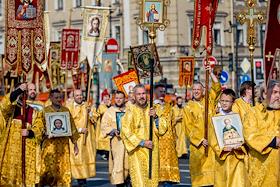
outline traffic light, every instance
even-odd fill
[[[194,77],[194,81],[199,81],[200,79],[200,68],[195,67]]]
[[[254,70],[255,75],[255,79],[258,80],[262,80],[264,79],[263,74],[262,68],[263,66],[263,62],[260,58],[260,60],[255,60],[254,63],[254,68],[255,72]]]
[[[229,59],[229,66],[228,67],[230,72],[233,71],[233,53],[229,53],[228,55]]]

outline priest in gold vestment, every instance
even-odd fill
[[[122,140],[120,136],[121,126],[121,119],[124,114],[125,110],[125,94],[120,91],[116,91],[115,96],[115,105],[110,107],[105,113],[102,119],[101,127],[101,131],[104,137],[110,137],[110,142],[109,165],[109,172],[111,184],[118,186],[126,186],[128,174],[128,155],[126,151]]]
[[[280,137],[279,133],[280,123],[280,85],[279,81],[270,81],[267,91],[267,101],[268,105],[265,111],[261,111],[256,108],[250,112],[247,113],[244,118],[244,135],[246,143],[249,145],[249,158],[248,162],[249,168],[249,178],[252,187],[276,186],[280,186]]]
[[[179,183],[180,181],[180,174],[177,154],[176,149],[176,142],[175,121],[175,117],[173,113],[172,106],[164,101],[166,92],[164,84],[159,84],[155,85],[155,95],[154,106],[157,112],[157,114],[160,119],[163,115],[167,120],[166,122],[168,126],[168,129],[164,135],[159,137],[159,155],[160,160],[159,165],[159,179],[160,183],[162,183],[164,187],[167,186],[171,186],[173,182],[174,183]]]
[[[59,90],[55,89],[50,91],[50,97],[52,104],[44,109],[44,117],[46,113],[69,112],[71,131],[72,135],[69,137],[59,137],[45,136],[42,145],[42,152],[41,183],[42,185],[57,186],[61,186],[65,187],[67,186],[71,186],[71,177],[72,179],[71,170],[69,142],[69,138],[74,145],[74,154],[77,155],[79,151],[77,144],[77,141],[79,137],[79,134],[74,123],[72,116],[69,111],[66,107],[61,106],[62,99],[62,95]],[[47,125],[44,119],[45,129],[45,133],[46,131]]]
[[[44,103],[38,100],[36,100],[37,95],[36,91],[36,87],[35,84],[31,83],[28,83],[27,88],[27,94],[28,96],[27,105],[31,106],[34,110],[35,112],[33,116],[33,118],[36,118],[36,113],[41,112],[42,112],[44,107]],[[40,181],[40,177],[41,161],[41,141],[37,141],[36,144],[36,183],[37,185]],[[41,129],[43,129],[42,126]]]
[[[28,92],[28,96],[33,95],[35,88],[32,92],[32,87],[33,85],[29,86],[25,83],[16,86],[14,91],[7,95],[3,98],[0,105],[0,109],[2,114],[2,121],[4,118],[4,123],[2,127],[2,132],[0,136],[0,186],[23,186],[22,175],[22,139],[23,135],[26,139],[25,148],[25,170],[26,174],[25,183],[28,186],[35,186],[39,181],[39,177],[37,168],[38,164],[38,160],[36,156],[38,156],[38,149],[42,136],[43,129],[42,112],[38,111],[30,105],[27,105],[25,118],[26,120],[26,129],[22,129],[22,121],[23,117],[22,112],[22,95],[25,90],[29,91]]]
[[[215,132],[214,125],[210,124],[209,128],[210,132],[209,136],[212,137],[209,142],[210,145],[213,149],[216,154],[215,171],[215,178],[214,187],[246,187],[250,186],[246,169],[245,164],[247,156],[247,152],[246,148],[244,144],[237,144],[233,147],[231,147],[224,145],[224,147],[220,147],[218,143],[217,136]],[[221,97],[219,101],[221,105],[221,110],[215,116],[227,115],[234,114],[232,111],[232,106],[236,97],[236,95],[234,91],[230,89],[225,89],[222,93]]]
[[[205,99],[203,94],[204,90],[203,85],[199,82],[194,83],[192,90],[194,100],[188,102],[184,108],[183,117],[183,123],[186,129],[186,134],[190,142],[190,171],[192,186],[206,186],[214,184],[214,174],[215,156],[214,152],[211,147],[208,146],[208,141],[204,137],[204,130],[205,132],[204,123]],[[211,71],[212,84],[211,89],[209,95],[209,108],[208,119],[210,125],[210,120],[213,115],[215,115],[215,108],[217,104],[216,102],[220,94],[221,90],[221,86],[218,80],[215,75]],[[208,147],[208,157],[205,156],[205,147]],[[208,136],[208,140],[212,137]],[[208,129],[208,135],[209,133],[209,127]]]
[[[124,143],[125,147],[128,152],[129,156],[128,155],[131,180],[133,187],[158,187],[159,179],[159,165],[158,142],[158,137],[166,132],[167,128],[167,120],[165,116],[158,117],[154,108],[150,109],[150,108],[147,102],[147,98],[146,91],[144,85],[136,85],[134,88],[134,92],[136,104],[130,105],[122,119],[121,137]],[[151,142],[149,139],[149,135],[150,125],[149,127],[150,116],[153,116],[154,120],[153,127],[153,139]],[[152,149],[152,175],[151,179],[149,179],[149,149]]]
[[[96,157],[95,138],[95,131],[94,127],[89,118],[92,117],[88,114],[90,111],[90,106],[85,102],[83,100],[82,90],[74,90],[74,100],[65,106],[69,109],[79,133],[81,134],[81,138],[79,138],[77,142],[79,149],[79,153],[76,157],[74,154],[74,146],[70,142],[70,155],[71,165],[72,177],[78,180],[79,186],[87,186],[87,182],[86,179],[96,176],[96,165],[95,161]],[[86,136],[86,142],[84,142],[84,136]]]
[[[236,99],[233,106],[232,110],[236,113],[239,113],[241,120],[244,120],[245,115],[249,112],[251,112],[255,109],[252,108],[256,108],[257,110],[261,110],[263,109],[263,105],[257,102],[256,101],[256,106],[253,107],[252,104],[252,87],[253,83],[250,81],[246,81],[242,83],[240,87],[240,98]]]
[[[181,97],[177,97],[176,99],[176,103],[174,107],[173,106],[173,111],[175,119],[176,140],[176,149],[178,158],[183,157],[181,156],[187,155],[187,145],[186,140],[185,127],[182,123],[183,113],[183,98]]]
[[[102,135],[101,130],[101,124],[102,118],[104,114],[108,109],[111,105],[110,95],[108,92],[106,88],[102,93],[102,102],[99,106],[97,110],[97,112],[99,116],[97,120],[96,129],[96,148],[103,159],[106,160],[108,159],[108,155],[110,148],[110,141],[109,137],[104,138]]]

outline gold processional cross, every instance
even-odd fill
[[[265,15],[264,12],[256,10],[255,5],[256,7],[256,0],[247,0],[246,3],[247,9],[246,11],[242,11],[236,15],[236,18],[238,22],[242,25],[245,23],[247,23],[247,41],[250,54],[251,74],[251,80],[254,84],[254,70],[253,65],[254,55],[256,40],[256,25],[259,24],[263,23],[265,19]],[[254,97],[255,93],[254,92],[254,85],[252,89],[253,90],[253,99]],[[255,103],[254,98],[253,101],[253,105],[255,105]]]

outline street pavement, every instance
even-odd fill
[[[108,172],[108,161],[103,161],[99,155],[97,155],[96,166],[96,177],[88,179],[87,181],[88,185],[88,187],[114,187],[114,186],[110,184]],[[190,177],[189,170],[189,166],[188,159],[186,158],[182,159],[179,159],[179,163],[181,178],[181,183],[176,185],[173,186],[175,187],[191,187]],[[75,181],[74,180],[72,184],[73,186],[74,187],[78,187],[77,182]]]

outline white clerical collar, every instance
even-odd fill
[[[226,115],[234,113],[232,111],[228,112],[224,111],[221,107],[219,113],[223,115]]]
[[[116,110],[124,112],[125,110],[125,105],[121,108],[115,105],[114,106],[114,107]]]
[[[155,99],[154,102],[154,104],[158,104],[163,105],[165,103],[163,101],[159,99]]]

